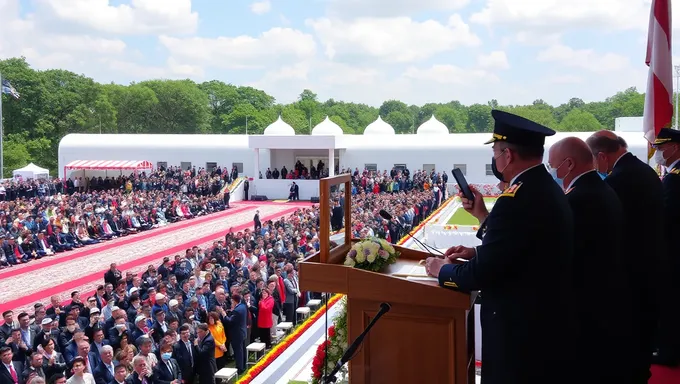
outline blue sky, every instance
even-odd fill
[[[379,105],[385,100],[397,99],[416,104],[457,100],[468,104],[496,99],[503,104],[524,104],[540,98],[556,105],[576,96],[588,101],[600,100],[633,85],[643,90],[646,80],[644,57],[650,0],[557,1],[509,0],[192,0],[0,0],[3,24],[0,28],[0,58],[24,55],[35,68],[65,68],[104,82],[126,83],[154,78],[190,78],[199,82],[214,79],[262,88],[282,102],[291,102],[306,87],[318,93],[320,97]]]

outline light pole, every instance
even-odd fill
[[[248,115],[246,115],[245,130],[245,134],[248,135]]]
[[[99,134],[102,134],[101,116],[102,115],[97,116],[99,117]]]
[[[679,107],[680,79],[680,65],[677,65],[674,67],[675,71],[676,82],[675,101],[675,108],[674,129],[678,130],[678,119],[680,116],[678,116]]]

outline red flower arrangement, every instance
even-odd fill
[[[338,294],[332,297],[325,306],[322,307],[297,328],[283,340],[275,346],[261,359],[237,381],[237,384],[248,384],[263,371],[277,358],[291,345],[320,318],[325,314],[326,310],[336,304],[343,296]]]

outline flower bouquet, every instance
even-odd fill
[[[341,358],[348,346],[347,333],[347,315],[346,298],[343,298],[339,305],[339,311],[333,322],[335,323],[327,329],[328,340],[321,343],[318,347],[312,365],[312,384],[319,384],[323,382],[324,370],[324,363],[326,363],[326,374],[330,373]],[[347,383],[347,368],[343,367],[340,371],[336,383]]]
[[[399,254],[392,245],[385,240],[373,237],[375,238],[366,239],[354,244],[348,253],[344,264],[348,266],[371,271],[378,272],[382,270],[387,266],[396,262]]]

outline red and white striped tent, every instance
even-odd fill
[[[64,166],[64,173],[66,176],[67,170],[131,170],[137,171],[144,170],[151,170],[153,167],[152,163],[148,161],[138,160],[75,160]]]

